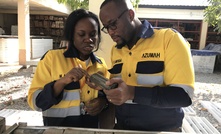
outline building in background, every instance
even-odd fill
[[[0,0],[0,24],[5,30],[5,34],[0,36],[0,62],[19,62],[20,65],[26,65],[26,61],[29,61],[33,59],[40,58],[44,53],[50,49],[56,48],[59,44],[62,39],[63,29],[66,17],[71,11],[69,7],[63,4],[60,4],[55,0]]]
[[[16,57],[20,61],[19,64],[24,65],[26,64],[26,61],[30,60],[34,57],[32,52],[38,51],[42,51],[42,54],[46,50],[33,50],[33,48],[39,48],[38,44],[33,47],[30,40],[32,38],[49,38],[53,40],[53,49],[59,46],[62,40],[63,29],[64,25],[67,15],[71,12],[70,8],[62,4],[58,4],[56,0],[29,0],[27,5],[27,0],[0,0],[0,24],[5,30],[5,35],[0,37],[0,40],[4,38],[17,38],[18,51],[19,56]],[[204,15],[203,11],[208,5],[207,0],[187,0],[183,1],[177,0],[141,0],[139,7],[136,11],[138,16],[141,20],[145,19],[149,20],[152,25],[158,27],[171,27],[175,29],[181,33],[190,43],[192,49],[202,49],[210,43],[221,44],[221,35],[214,31],[212,27],[208,27],[208,23],[204,21]],[[107,63],[110,68],[110,49],[114,43],[108,35],[102,33],[101,49],[96,53],[100,56],[104,57]],[[89,0],[89,10],[97,14],[99,13],[99,6],[104,0]],[[45,45],[41,43],[39,43],[43,45],[39,46],[42,48]],[[50,47],[46,47],[47,49]]]
[[[141,19],[145,19],[149,20],[152,25],[158,27],[170,27],[175,29],[181,33],[189,42],[191,44],[191,48],[194,49],[201,49],[203,48],[210,43],[221,44],[221,34],[218,34],[218,32],[213,30],[215,28],[211,27],[208,27],[208,23],[204,21],[204,10],[208,5],[209,4],[207,0],[184,0],[186,1],[174,0],[141,0],[140,5],[139,3],[139,8],[136,10],[139,18]]]

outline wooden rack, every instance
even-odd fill
[[[0,128],[3,134],[160,134],[168,134],[168,132],[155,132],[137,131],[117,130],[109,129],[97,129],[83,128],[65,127],[51,127],[33,126],[27,126],[27,124],[25,123],[16,123],[8,128],[9,129],[5,129],[4,118],[2,117],[0,117],[0,122],[2,123]],[[178,133],[172,133],[175,134],[180,134]]]
[[[181,33],[191,45],[191,49],[199,49],[199,46],[201,34],[201,21],[197,20],[193,21],[185,20],[166,20],[168,19],[162,20],[148,19],[148,20],[154,27],[158,27],[173,28]]]
[[[53,38],[54,49],[55,48],[57,48],[60,44],[60,42],[62,39],[64,27],[67,17],[68,16],[62,16],[44,15],[31,15],[30,18],[30,34],[33,35],[49,36]]]

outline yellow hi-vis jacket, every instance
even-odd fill
[[[61,126],[90,127],[97,127],[98,121],[97,116],[81,115],[80,109],[80,102],[86,102],[98,97],[98,90],[91,89],[85,82],[85,77],[76,82],[73,82],[67,85],[60,95],[56,99],[53,95],[53,86],[56,80],[62,77],[73,68],[80,65],[84,69],[90,74],[98,72],[102,72],[106,78],[108,76],[107,67],[103,59],[96,56],[92,53],[90,56],[90,60],[88,64],[83,61],[79,60],[78,57],[77,50],[74,48],[66,50],[66,49],[49,50],[42,58],[39,62],[32,81],[30,89],[28,93],[28,103],[31,108],[35,110],[42,111],[43,117],[44,125],[49,126]]]

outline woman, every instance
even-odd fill
[[[97,72],[102,73],[106,78],[108,75],[107,68],[103,59],[95,56],[93,52],[98,50],[100,41],[101,39],[100,26],[98,18],[94,13],[83,9],[79,9],[72,12],[67,18],[64,33],[65,37],[69,44],[67,49],[50,50],[42,57],[38,64],[30,89],[28,95],[28,102],[30,107],[35,110],[42,111],[43,113],[43,121],[45,126],[62,126],[75,127],[98,128],[98,115],[107,105],[106,98],[102,92],[93,89],[91,84],[87,84],[85,76],[86,72],[90,75]]]

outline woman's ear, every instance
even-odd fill
[[[129,9],[129,14],[131,22],[134,18],[135,13],[134,12],[132,9]]]

